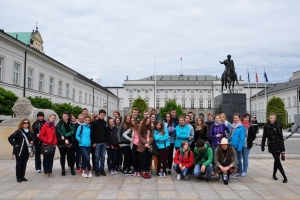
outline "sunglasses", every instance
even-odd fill
[[[29,124],[29,122],[23,122],[23,124]]]

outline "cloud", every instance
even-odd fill
[[[181,70],[180,56],[183,56],[182,69],[185,75],[194,74],[221,75],[225,67],[217,61],[226,59],[226,54],[231,54],[234,61],[238,75],[247,81],[247,67],[251,75],[251,81],[255,82],[255,67],[263,81],[263,68],[267,70],[269,82],[278,82],[287,81],[294,71],[299,70],[300,59],[299,54],[300,39],[299,37],[300,5],[299,1],[204,1],[136,1],[49,1],[25,0],[20,2],[10,1],[1,4],[0,20],[1,28],[7,32],[20,31],[31,31],[35,26],[37,20],[44,42],[44,49],[47,55],[90,78],[101,79],[101,84],[105,86],[121,86],[126,76],[130,79],[140,79],[154,74],[155,60],[156,55],[157,74],[169,75],[178,75]]]

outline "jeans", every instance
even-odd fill
[[[173,167],[173,169],[178,173],[176,174],[180,174],[184,177],[187,177],[188,176],[189,168],[185,168],[182,172],[180,169],[178,164],[174,164]]]
[[[16,155],[15,158],[16,156],[16,178],[22,178],[26,175],[25,174],[27,163],[29,156],[28,150],[27,147],[23,149],[21,155],[19,156]]]
[[[171,169],[173,164],[173,160],[174,148],[174,143],[170,143],[170,146],[167,148],[169,148],[168,153],[168,168]]]
[[[118,149],[116,149],[108,148],[107,151],[108,156],[107,159],[107,163],[108,169],[109,171],[114,170],[116,170],[116,168],[118,160]]]
[[[138,147],[137,145],[133,144],[133,146],[131,150],[132,156],[132,162],[133,168],[135,172],[141,172],[141,162],[140,158],[141,160],[140,152],[137,151],[137,147]]]
[[[71,170],[74,170],[74,158],[75,154],[74,151],[74,147],[59,147],[60,157],[60,162],[62,170],[65,171],[65,162],[66,158],[65,157],[67,156],[68,165],[70,166]]]
[[[92,147],[88,147],[81,146],[77,148],[80,148],[80,151],[82,155],[82,170],[86,170],[87,169],[89,171],[91,171],[90,160],[90,148]]]
[[[80,163],[79,163],[81,158],[82,161],[82,158],[81,147],[77,146],[76,149],[75,164],[76,162],[76,169],[80,169]]]
[[[123,165],[123,171],[130,170],[128,171],[132,170],[130,168],[132,162],[131,159],[132,159],[131,156],[131,151],[130,146],[122,146],[121,149],[123,156],[124,154]]]
[[[247,173],[248,165],[248,159],[250,151],[251,150],[246,147],[243,147],[242,150],[243,164],[243,170],[238,170],[246,173]]]
[[[44,171],[45,175],[47,173],[52,173],[53,164],[54,154],[55,156],[55,151],[56,147],[53,147],[53,153],[50,155],[44,155],[43,164]]]
[[[210,164],[209,165],[205,167],[206,177],[207,180],[211,180],[211,173],[213,169],[213,165],[211,164]],[[194,175],[198,178],[201,177],[201,170],[202,164],[200,165],[195,165],[194,171]]]
[[[37,170],[41,170],[41,147],[39,146],[35,146],[35,169]]]
[[[242,156],[242,151],[239,152],[236,147],[235,149],[237,156],[238,162],[238,166],[237,173],[242,173],[242,164],[241,160]]]
[[[104,171],[105,156],[106,152],[106,148],[107,144],[105,143],[97,143],[95,149],[95,170],[96,172],[101,171],[101,172]],[[100,169],[99,166],[99,159],[100,161]]]
[[[144,171],[148,172],[150,170],[150,166],[152,162],[152,152],[151,154],[148,150],[148,148],[144,148],[146,149],[141,153],[141,170]]]
[[[163,173],[166,173],[167,164],[168,152],[168,148],[163,148],[165,149],[158,149],[159,153],[158,160],[157,168],[157,172],[160,173],[161,169],[161,163],[163,166]]]

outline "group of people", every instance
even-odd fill
[[[200,179],[205,175],[205,180],[211,182],[214,175],[219,174],[219,180],[226,184],[234,178],[247,176],[249,154],[256,136],[256,127],[250,123],[251,116],[246,112],[242,117],[238,114],[234,114],[232,123],[228,122],[224,113],[214,115],[208,112],[206,121],[199,115],[195,120],[192,112],[180,117],[176,117],[176,109],[172,109],[162,121],[155,109],[143,112],[143,120],[138,120],[138,108],[133,108],[130,114],[124,116],[123,121],[118,110],[113,113],[113,118],[109,117],[105,122],[106,110],[100,110],[98,115],[88,115],[87,109],[83,109],[78,118],[65,112],[55,127],[56,115],[50,115],[46,122],[44,113],[38,112],[37,119],[33,124],[27,119],[21,120],[17,129],[8,139],[13,148],[13,153],[16,158],[16,174],[17,182],[28,181],[25,177],[26,167],[30,152],[35,149],[35,172],[40,173],[42,169],[41,152],[42,145],[53,145],[53,152],[49,155],[43,155],[43,170],[47,179],[53,177],[53,162],[56,146],[60,152],[61,175],[66,177],[66,160],[71,175],[81,174],[83,178],[92,178],[92,169],[96,177],[107,176],[104,169],[105,159],[107,153],[107,164],[108,172],[112,175],[121,172],[126,175],[130,175],[147,179],[152,177],[152,172],[156,172],[157,176],[164,178],[172,174],[172,167],[177,174],[177,179],[188,179],[190,174]],[[273,180],[277,180],[276,173],[278,168],[284,178],[283,182],[287,183],[287,179],[280,161],[280,153],[284,151],[282,129],[276,122],[276,115],[271,113],[267,124],[264,129],[261,147],[263,152],[267,138],[269,151],[274,156]]]

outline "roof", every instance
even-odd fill
[[[29,44],[31,39],[32,33],[30,32],[8,32],[6,33],[15,38],[16,38],[17,35],[18,37],[17,36],[18,40],[27,45]]]
[[[156,79],[157,81],[161,80],[166,81],[178,80],[195,81],[212,81],[219,80],[221,79],[217,76],[207,75],[156,75]],[[137,80],[139,81],[152,80],[154,80],[154,76],[150,76],[142,79]]]
[[[296,79],[289,81],[281,83],[279,83],[276,85],[275,86],[266,88],[266,94],[269,94],[283,90],[295,87],[299,87],[300,85],[300,78],[299,78],[297,79]],[[261,91],[257,94],[259,96],[263,96],[265,93],[265,89]],[[251,98],[256,97],[256,95],[252,96]]]

